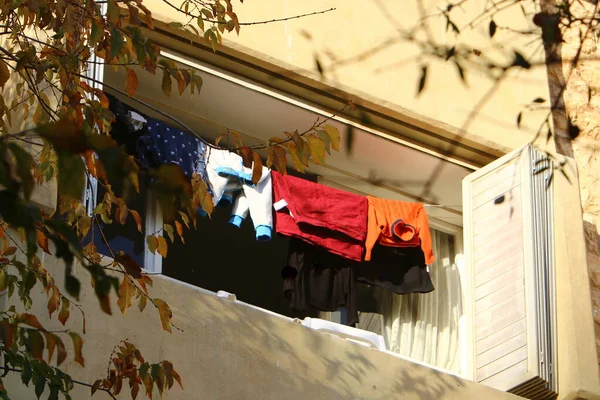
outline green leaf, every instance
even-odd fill
[[[332,154],[330,153],[331,145],[331,140],[329,136],[326,131],[322,130],[320,130],[316,132],[323,143],[325,150],[328,154]]]
[[[31,356],[41,361],[42,359],[44,347],[44,340],[41,333],[36,330],[28,330],[28,339],[27,343]]]
[[[35,389],[35,394],[37,397],[39,399],[43,393],[46,383],[45,377],[43,375],[39,374],[36,378]]]
[[[104,26],[101,19],[97,18],[93,18],[89,40],[89,46],[94,47],[99,43],[103,36],[104,32]]]
[[[23,362],[23,366],[21,374],[21,379],[24,385],[28,386],[30,381],[31,381],[32,375],[32,369],[28,358],[25,357]]]
[[[111,40],[110,55],[111,59],[115,58],[119,55],[124,43],[124,38],[121,32],[118,28],[113,28],[111,31]]]
[[[85,183],[85,166],[82,158],[75,154],[70,154],[66,152],[61,152],[59,155],[58,165],[59,173],[59,193],[63,196],[75,199],[82,199]]]
[[[328,134],[331,141],[331,146],[335,151],[339,151],[340,147],[341,139],[339,131],[335,126],[329,125],[325,125],[324,128],[327,134]]]
[[[116,23],[119,19],[119,15],[120,13],[119,8],[115,0],[108,0],[107,3],[107,16],[110,22],[112,23]]]

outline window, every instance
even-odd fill
[[[94,243],[100,254],[110,257],[111,251],[116,252],[122,251],[129,255],[148,273],[160,272],[161,257],[153,254],[149,251],[145,238],[147,234],[160,231],[162,225],[161,216],[152,192],[148,187],[143,173],[140,173],[140,194],[130,193],[127,200],[128,207],[139,213],[144,227],[144,233],[139,232],[135,220],[129,215],[126,222],[123,226],[115,221],[109,224],[100,222],[102,234],[96,225],[90,231],[88,239]],[[97,204],[103,200],[107,192],[106,188],[102,184],[96,183],[92,186],[96,192],[95,199]],[[121,197],[125,195],[122,188],[115,184],[112,188],[116,196]]]

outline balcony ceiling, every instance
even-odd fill
[[[358,124],[339,118],[327,122],[336,126],[341,133],[342,149],[327,156],[327,167],[311,166],[308,171],[323,176],[324,183],[345,189],[381,197],[406,201],[420,201],[434,206],[426,208],[430,217],[455,225],[462,225],[461,202],[461,181],[472,170],[388,138],[383,132],[377,132]],[[239,132],[247,145],[259,144],[274,136],[283,136],[284,131],[303,131],[312,126],[318,118],[323,119],[330,114],[296,98],[276,92],[268,88],[222,72],[209,66],[194,62],[204,83],[200,95],[190,96],[189,91],[180,96],[175,94],[177,83],[173,82],[174,93],[171,98],[166,97],[161,90],[162,74],[151,75],[142,71],[138,72],[139,84],[136,97],[185,123],[198,135],[212,141],[228,129]],[[107,85],[124,89],[125,72],[106,68],[104,78]],[[129,103],[149,115],[167,121],[169,120],[129,99]]]

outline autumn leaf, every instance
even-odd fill
[[[15,335],[15,326],[9,320],[5,319],[0,321],[0,332],[2,335],[5,350],[11,348],[14,343]]]
[[[149,251],[153,253],[153,255],[156,251],[158,247],[159,243],[158,244],[158,239],[157,237],[153,235],[150,235],[146,237],[146,242],[148,246]]]
[[[142,294],[140,294],[138,305],[139,311],[142,312],[145,308],[147,303],[147,299],[146,295]]]
[[[94,383],[91,387],[91,395],[93,396],[95,393],[100,387],[102,383],[102,381],[103,380],[99,379],[94,382]]]
[[[127,69],[126,87],[126,91],[129,96],[133,96],[138,88],[139,82],[136,72],[132,69]]]
[[[8,80],[10,76],[10,72],[9,71],[8,66],[4,60],[0,59],[0,88],[4,88],[4,86]]]
[[[75,332],[70,331],[69,334],[71,336],[73,343],[75,355],[74,356],[74,361],[78,363],[83,367],[84,367],[84,359],[82,354],[82,350],[83,342],[80,336]]]
[[[176,231],[180,238],[182,242],[183,243],[184,243],[183,232],[183,226],[179,221],[175,221],[175,223]]]
[[[137,211],[130,209],[129,211],[136,223],[138,231],[141,233],[143,233],[143,229],[141,216],[140,215]]]
[[[320,138],[312,134],[306,136],[310,147],[311,155],[313,162],[319,165],[325,165],[325,148],[323,143]]]
[[[164,236],[159,236],[158,239],[158,246],[157,250],[159,254],[163,256],[165,258],[167,257],[168,247],[168,245],[166,239],[165,240]]]
[[[326,131],[322,130],[318,130],[317,132],[318,136],[321,140],[323,143],[325,150],[328,154],[332,154],[330,153],[331,145],[331,139],[329,135]]]
[[[57,287],[53,287],[52,290],[52,295],[49,296],[47,308],[48,308],[49,317],[50,316],[58,309],[60,301],[60,292],[55,288]]]
[[[243,146],[240,150],[240,154],[242,158],[244,167],[248,168],[252,168],[253,154],[253,150],[246,146]]]
[[[56,335],[52,333],[48,332],[44,332],[44,335],[46,339],[46,348],[48,351],[48,362],[51,362],[51,360],[57,345],[58,339]]]
[[[170,73],[166,70],[167,69],[163,70],[163,75],[161,89],[162,87],[163,92],[166,96],[170,98],[171,97],[172,87],[172,82]]]
[[[18,316],[17,321],[19,323],[25,324],[37,329],[41,330],[45,330],[44,329],[35,315],[27,313],[23,313]]]
[[[57,344],[56,342],[57,350],[57,366],[61,364],[66,360],[67,356],[67,354],[65,346],[63,342],[60,338],[57,337]]]
[[[153,300],[158,309],[161,322],[162,326],[165,331],[171,332],[171,324],[172,312],[170,308],[166,302],[158,298],[153,299]]]
[[[68,299],[64,298],[62,298],[62,305],[60,313],[59,311],[58,320],[63,324],[61,325],[65,325],[70,315],[70,303]]]
[[[40,331],[33,330],[29,330],[27,334],[27,342],[31,356],[40,361],[43,361],[44,340]]]
[[[115,255],[115,261],[123,266],[128,274],[135,279],[139,279],[142,277],[141,272],[141,268],[138,264],[130,255],[120,252]]]
[[[180,211],[179,210],[180,217],[181,215],[182,220],[188,229],[190,229],[189,221],[189,217],[184,212]]]
[[[6,257],[14,255],[16,253],[17,249],[15,246],[8,246],[10,247],[6,247],[1,253],[2,255]],[[5,243],[7,243],[6,240]]]
[[[172,243],[174,242],[174,230],[172,225],[168,224],[164,224],[163,227],[164,230],[168,235]],[[160,254],[160,249],[159,252]],[[160,243],[159,244],[160,246]]]
[[[331,143],[331,147],[336,151],[340,151],[340,147],[341,139],[339,131],[335,126],[329,125],[325,125],[323,128],[328,135],[330,139]]]
[[[254,152],[252,156],[253,158],[252,178],[252,182],[256,184],[258,183],[262,176],[263,171],[263,167],[261,158],[259,154]]]
[[[129,277],[125,276],[122,281],[121,286],[120,284],[118,295],[118,299],[117,303],[123,315],[125,315],[128,308],[130,308],[133,303],[133,299],[135,295],[137,290],[135,286],[131,283]]]

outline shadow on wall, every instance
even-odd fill
[[[213,294],[162,276],[155,276],[151,295],[168,301],[173,313],[173,322],[179,329],[170,334],[161,329],[158,314],[150,304],[142,313],[134,306],[123,317],[115,306],[112,317],[102,313],[92,290],[86,285],[80,300],[86,312],[87,330],[84,340],[85,369],[70,361],[63,366],[75,379],[91,383],[106,373],[107,361],[113,347],[121,340],[126,339],[135,344],[150,363],[169,359],[183,379],[184,391],[176,386],[162,397],[167,400],[177,399],[393,399],[397,398],[423,400],[464,398],[469,399],[504,399],[510,395],[487,388],[326,334],[313,331],[286,318],[275,316],[236,302],[219,298]],[[23,386],[15,373],[5,382],[13,398],[30,398],[31,390]],[[65,329],[55,320],[47,321],[43,292],[33,304],[41,309],[33,310],[48,329]],[[62,263],[54,259],[47,259],[47,266],[57,279],[61,279]],[[66,328],[81,331],[81,317],[73,312]],[[79,399],[89,398],[89,388],[76,387],[71,397]],[[78,269],[84,282],[86,278]]]

